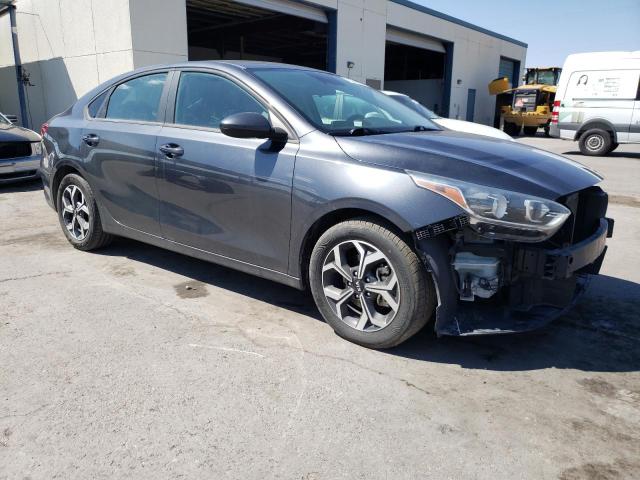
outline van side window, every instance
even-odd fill
[[[167,75],[167,73],[158,73],[135,78],[117,86],[111,95],[107,109],[106,118],[126,120],[149,121],[153,122],[158,120],[158,111],[161,97]]]
[[[638,85],[636,96],[636,100],[640,100],[640,78],[639,76]]]

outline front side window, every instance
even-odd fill
[[[424,116],[380,92],[363,84],[332,74],[310,70],[302,70],[282,68],[254,68],[250,71],[260,80],[269,86],[318,129],[333,135],[362,135],[392,133],[404,131],[439,130],[437,126]]]
[[[135,78],[117,86],[111,95],[107,109],[106,118],[123,120],[146,121],[158,121],[158,112],[163,89],[167,77],[167,73],[158,73]]]
[[[261,114],[268,118],[268,113],[264,106],[246,91],[232,81],[217,75],[200,72],[183,72],[180,76],[175,106],[174,123],[178,124],[218,129],[223,118],[236,113],[252,112]]]

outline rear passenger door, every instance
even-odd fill
[[[166,70],[147,73],[123,80],[89,104],[87,111],[87,121],[82,133],[84,153],[87,170],[91,176],[91,183],[102,207],[120,224],[149,234],[160,235],[158,194],[156,174],[156,138],[160,131],[164,115],[170,72]]]

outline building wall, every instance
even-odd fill
[[[115,76],[141,66],[187,60],[186,11],[184,0],[17,0],[17,22],[22,63],[32,85],[26,86],[30,126],[38,131],[39,126],[54,115],[63,111],[85,93],[101,83]],[[9,14],[5,13],[0,20],[0,111],[20,116],[10,31]],[[185,25],[185,28],[167,29],[167,25]]]
[[[98,84],[120,73],[133,68],[133,60],[129,11],[129,0],[17,0],[17,24],[22,62],[31,84],[26,89],[31,127],[37,130],[44,121],[67,108],[80,96]],[[0,110],[20,116],[9,25],[9,16],[7,12],[0,19],[0,48]]]
[[[64,110],[78,98],[98,84],[116,75],[142,66],[187,60],[189,53],[187,33],[185,0],[17,0],[17,19],[23,65],[33,85],[27,87],[31,124],[35,128],[52,116]],[[468,88],[476,89],[475,121],[491,125],[496,98],[488,95],[487,84],[497,77],[500,55],[525,62],[526,48],[387,0],[308,0],[306,4],[314,4],[325,9],[336,10],[336,69],[337,73],[364,83],[368,80],[384,81],[385,46],[387,25],[440,39],[454,44],[450,109],[450,117],[465,119]],[[0,21],[0,110],[19,115],[8,15],[4,14]],[[353,62],[353,68],[347,68],[347,62]]]

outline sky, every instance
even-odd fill
[[[414,2],[496,32],[524,42],[528,44],[526,66],[562,66],[567,55],[573,53],[600,51],[623,50],[627,51],[640,50],[640,0],[537,0],[526,2],[511,0],[412,0]]]

